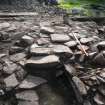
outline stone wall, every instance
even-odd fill
[[[38,0],[0,0],[0,4],[3,5],[13,5],[20,6],[31,7],[37,5],[38,5]]]

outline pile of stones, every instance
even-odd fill
[[[23,34],[20,38],[14,39],[17,41],[11,41],[13,42],[9,49],[4,53],[0,52],[0,85],[1,105],[8,105],[8,102],[4,99],[10,99],[9,104],[25,105],[39,105],[39,99],[37,93],[35,92],[35,88],[42,84],[48,82],[48,77],[53,76],[58,77],[61,75],[66,75],[69,81],[69,85],[71,85],[75,94],[78,103],[85,105],[104,105],[105,103],[105,47],[104,35],[105,31],[105,26],[99,26],[93,21],[89,22],[89,21],[84,22],[70,21],[70,26],[66,25],[63,21],[57,20],[44,21],[40,21],[37,25],[33,24],[33,26],[29,27],[22,27],[28,32]],[[0,30],[7,30],[0,33],[0,41],[4,43],[7,40],[12,40],[10,35],[7,33],[12,32],[13,35],[17,29],[13,24],[12,28],[9,22],[5,22],[0,24]],[[47,73],[48,72],[47,76],[39,74]],[[84,53],[83,49],[85,50],[88,55]],[[75,39],[74,34],[78,40]],[[59,19],[61,18],[56,18]]]

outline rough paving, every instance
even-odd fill
[[[88,21],[82,22],[69,20],[70,25],[64,24],[63,16],[49,16],[48,15],[41,17],[40,15],[36,16],[32,19],[29,18],[27,19],[19,17],[13,21],[7,21],[1,20],[0,23],[0,101],[0,105],[40,105],[39,101],[40,99],[35,89],[41,85],[49,82],[49,78],[51,75],[57,78],[62,75],[66,75],[69,85],[71,85],[75,94],[76,99],[74,101],[81,105],[105,105],[105,25],[99,25],[92,21]],[[43,71],[51,73],[48,76],[44,75]],[[10,102],[4,101],[5,97],[7,100],[9,94]],[[85,50],[88,55],[84,54],[84,50]],[[42,73],[41,77],[38,73]],[[51,105],[56,105],[52,103]],[[48,104],[43,104],[46,105]]]

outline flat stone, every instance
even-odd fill
[[[74,75],[76,74],[76,69],[74,67],[69,64],[64,64],[65,69],[69,74],[73,76]]]
[[[99,105],[105,105],[105,101],[103,97],[99,94],[97,93],[94,97],[94,101]]]
[[[10,27],[10,23],[6,22],[2,22],[4,23],[0,23],[0,29],[6,28]]]
[[[70,55],[74,55],[73,54],[72,50],[68,47],[64,45],[53,45],[52,48],[53,46],[53,51],[55,54],[59,54],[66,53]]]
[[[33,48],[39,47],[36,43],[35,43],[31,45],[30,49],[35,49]]]
[[[65,33],[69,31],[69,27],[67,26],[56,26],[54,27],[58,33],[60,33],[65,32]]]
[[[3,41],[7,41],[8,40],[10,36],[9,33],[5,32],[6,31],[1,31],[0,34],[0,40]]]
[[[18,66],[17,71],[15,73],[16,76],[18,81],[20,82],[23,81],[27,74],[26,70],[25,70],[20,66]]]
[[[29,75],[25,78],[24,82],[23,80],[19,86],[19,88],[25,89],[29,89],[34,88],[38,86],[47,82],[46,80],[40,77],[38,77]]]
[[[8,77],[4,79],[4,83],[5,83],[7,88],[12,88],[16,87],[19,83],[16,78],[15,74],[13,74]]]
[[[88,53],[89,58],[92,59],[97,55],[97,52],[92,52]]]
[[[25,49],[22,47],[16,46],[12,46],[9,51],[9,54],[12,54],[21,52]]]
[[[16,64],[12,62],[7,59],[6,61],[5,59],[5,66],[3,68],[4,73],[9,74],[11,74],[17,70],[17,65]]]
[[[87,91],[85,85],[78,77],[74,76],[72,79],[75,84],[81,95],[86,95],[87,93]]]
[[[53,34],[55,31],[53,28],[49,27],[42,26],[40,30],[41,33],[48,34]]]
[[[23,51],[22,53],[17,53],[13,55],[10,56],[10,60],[14,62],[17,62],[21,60],[26,57],[26,55]]]
[[[104,57],[102,52],[100,53],[94,57],[93,62],[93,63],[103,66],[105,65],[105,57]]]
[[[50,67],[54,67],[60,63],[59,57],[55,55],[48,55],[50,56],[45,56],[33,57],[29,59],[26,61],[26,65],[33,66],[41,68],[46,67],[46,68]]]
[[[50,43],[50,42],[49,38],[41,38],[37,40],[38,45],[44,45]]]
[[[70,40],[70,37],[68,35],[64,34],[51,34],[51,38],[52,42],[66,42]]]
[[[97,78],[101,83],[105,83],[105,79],[99,76],[97,76]]]
[[[69,47],[62,45],[51,45],[53,46],[45,47],[31,47],[30,49],[30,53],[33,55],[44,55],[55,54],[59,54],[66,53],[70,55],[74,54],[73,53]]]
[[[81,49],[81,45],[77,45],[78,49],[82,51],[84,50],[82,48],[86,49],[85,50],[86,52],[89,48],[89,47],[85,45],[84,46],[83,44]]]
[[[13,24],[12,26],[7,29],[8,32],[12,32],[16,31],[17,27]]]
[[[30,53],[33,55],[48,55],[52,53],[53,53],[53,49],[51,48],[49,48],[45,47],[47,48],[42,47],[38,47],[34,48],[31,47],[30,49]]]
[[[40,27],[44,26],[48,26],[46,27],[51,26],[51,22],[49,21],[45,22],[47,21],[43,22],[40,22]]]
[[[95,39],[91,38],[81,38],[80,41],[81,43],[86,44],[93,41]]]
[[[0,53],[0,58],[2,58],[8,55],[4,53]]]
[[[24,101],[30,101],[31,102],[40,100],[39,99],[39,98],[36,92],[34,91],[36,90],[26,90],[21,92],[20,92],[16,94],[16,98]]]
[[[50,38],[49,34],[40,33],[39,36],[42,38]]]
[[[35,39],[27,35],[24,35],[21,39],[22,43],[27,44],[25,45],[29,45],[33,44],[34,40]]]
[[[101,50],[105,49],[105,41],[101,41],[103,42],[99,42],[97,45],[97,47],[100,51]]]
[[[100,77],[105,78],[105,72],[101,72],[100,75]]]
[[[75,47],[77,44],[77,42],[75,41],[71,41],[64,43],[66,46],[71,47]]]
[[[79,40],[79,38],[83,38],[87,36],[85,35],[81,35],[80,33],[72,32],[73,33],[69,33],[69,36],[74,39],[74,33],[75,35]]]
[[[24,58],[17,63],[19,64],[23,67],[24,67],[26,59],[27,58]]]

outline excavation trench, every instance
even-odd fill
[[[64,69],[65,68],[61,67],[58,69],[57,70],[54,66],[54,68],[40,69],[36,68],[36,69],[32,67],[31,69],[30,66],[28,70],[28,67],[26,67],[26,71],[27,70],[29,74],[31,74],[35,76],[38,76],[44,78],[48,81],[47,83],[43,84],[40,86],[36,88],[36,90],[39,96],[39,101],[40,105],[49,105],[51,104],[56,105],[60,104],[61,105],[78,105],[78,102],[75,96],[75,94],[71,84],[69,80],[65,74]]]
[[[0,105],[100,105],[98,104],[104,105],[105,103],[105,58],[105,17],[98,18],[92,17],[93,18],[85,17],[69,17],[67,13],[63,10],[55,6],[47,6],[39,4],[37,0],[33,1],[33,3],[29,0],[15,2],[11,2],[11,0],[9,2],[5,1],[4,2],[0,0],[0,3],[5,5],[0,6]]]

